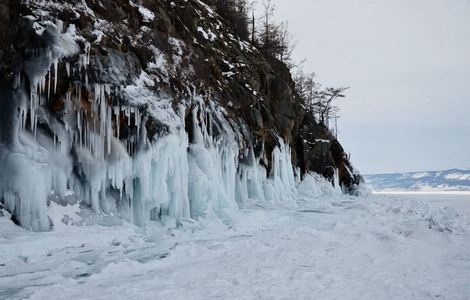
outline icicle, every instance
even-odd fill
[[[46,84],[46,76],[45,76],[41,78],[41,94],[45,92]]]
[[[51,85],[51,71],[49,71],[48,74],[48,84],[47,91],[48,89],[47,97],[48,101],[50,99]]]
[[[339,170],[335,168],[333,182],[335,190],[336,190],[342,193],[342,187],[340,185],[339,174]]]
[[[77,111],[77,126],[79,139],[79,143],[80,147],[83,145],[82,142],[82,129],[81,116],[81,112],[78,108]]]
[[[88,125],[85,121],[83,124],[84,128],[83,132],[84,136],[83,140],[84,142],[84,148],[89,150],[88,135]]]
[[[58,61],[56,58],[53,62],[54,70],[54,93],[56,93],[57,89],[58,72]]]
[[[15,78],[13,86],[14,89],[18,89],[21,85],[21,72],[17,72],[19,73],[15,73]]]
[[[81,89],[81,85],[78,83],[77,82],[76,88],[78,91],[78,96],[77,94],[78,100],[77,98],[77,103],[79,106],[82,98],[82,93],[81,95],[82,90]]]
[[[70,63],[68,62],[67,61],[65,66],[66,68],[67,77],[70,77]]]
[[[29,107],[31,123],[31,130],[34,134],[35,136],[36,118],[36,112],[38,105],[39,100],[38,97],[39,81],[38,82],[37,80],[32,82],[30,100],[30,107]]]
[[[110,95],[111,93],[111,88],[110,84],[105,84],[104,87],[105,90],[104,90],[107,95]]]
[[[107,130],[107,153],[108,155],[111,154],[111,140],[113,136],[112,129],[112,112],[110,107],[108,107],[107,118],[107,122],[106,126]]]
[[[87,60],[86,61],[86,65],[88,66],[90,62],[90,53],[91,45],[88,41],[85,45],[86,49],[85,52],[86,50],[86,56]]]
[[[135,125],[137,128],[137,138],[139,137],[140,129],[140,122],[141,122],[139,109],[136,108],[134,112],[135,124]]]
[[[105,94],[105,86],[103,85],[98,85],[99,94],[98,97],[98,102],[100,106],[100,134],[101,138],[104,138],[106,134],[107,111],[107,106]]]
[[[118,141],[120,138],[120,107],[116,106],[115,108],[114,106],[114,113],[116,117],[116,134]]]

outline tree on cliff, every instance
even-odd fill
[[[344,93],[348,88],[343,87],[337,88],[329,87],[323,88],[315,79],[317,74],[313,73],[304,73],[301,63],[297,68],[294,78],[296,91],[299,96],[302,100],[307,110],[313,113],[319,121],[328,127],[331,118],[337,119],[338,117],[339,107],[332,105],[336,99],[345,97]]]
[[[288,25],[285,21],[277,25],[274,21],[274,16],[275,6],[271,0],[265,0],[263,3],[264,9],[257,40],[259,49],[264,52],[266,56],[275,58],[289,65],[291,60],[291,55],[294,49],[294,45],[292,36],[288,30]]]
[[[228,23],[234,33],[238,35],[241,39],[250,40],[251,34],[251,42],[263,53],[265,57],[276,59],[285,64],[289,69],[294,70],[294,65],[291,58],[295,45],[293,38],[288,29],[288,25],[286,22],[276,23],[274,19],[275,6],[272,0],[263,0],[263,15],[256,24],[254,14],[250,19],[249,12],[253,6],[253,2],[246,0],[216,0],[215,4],[218,12]],[[339,108],[333,105],[336,99],[345,97],[344,92],[349,88],[337,88],[329,87],[323,88],[315,79],[315,73],[304,73],[302,63],[297,66],[297,71],[294,76],[297,94],[299,95],[308,111],[314,114],[318,121],[329,127],[331,117],[337,120]]]
[[[250,35],[249,28],[250,19],[249,16],[249,12],[252,6],[252,2],[245,0],[216,0],[215,4],[218,12],[227,22],[231,28],[234,33],[242,39],[249,40]]]

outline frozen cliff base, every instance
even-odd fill
[[[0,218],[0,299],[50,299],[51,295],[56,299],[318,299],[469,299],[470,250],[470,224],[468,214],[440,207],[431,207],[419,201],[395,199],[383,196],[351,197],[339,195],[321,195],[318,191],[319,185],[306,182],[300,186],[297,198],[286,207],[275,206],[236,210],[228,210],[225,224],[220,218],[208,216],[197,221],[187,220],[176,230],[173,218],[149,224],[145,229],[128,224],[113,227],[61,225],[52,232],[33,233],[17,227],[5,216]],[[74,216],[73,207],[63,208],[57,206],[49,208],[58,219],[64,215]]]

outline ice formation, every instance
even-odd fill
[[[16,221],[24,227],[36,231],[49,230],[51,226],[48,216],[48,204],[52,201],[65,205],[78,203],[89,208],[97,215],[119,216],[138,225],[143,225],[164,215],[180,220],[186,218],[196,218],[212,214],[223,217],[225,210],[260,202],[280,203],[294,201],[299,179],[292,164],[289,146],[281,138],[273,152],[270,172],[260,164],[251,146],[241,145],[240,134],[215,101],[195,95],[175,108],[165,95],[152,92],[145,87],[152,82],[144,72],[130,85],[123,87],[108,83],[91,82],[84,71],[90,63],[90,44],[86,43],[75,67],[62,59],[78,54],[79,48],[73,38],[73,26],[63,32],[62,23],[49,25],[42,34],[50,34],[52,41],[48,48],[30,50],[30,59],[24,63],[24,73],[19,73],[11,97],[16,106],[12,108],[14,121],[6,143],[0,145],[0,164],[4,169],[0,174],[0,188],[4,206],[16,216]],[[46,107],[56,93],[61,79],[58,75],[58,69],[62,63],[68,77],[78,73],[82,80],[72,83],[61,102],[64,106],[53,113]],[[168,128],[167,132],[157,134],[150,140],[147,131],[149,117],[159,121]],[[190,129],[185,119],[190,112]],[[340,187],[336,176],[335,186]]]

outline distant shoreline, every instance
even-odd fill
[[[470,195],[470,191],[376,191],[372,190],[371,192],[374,194],[425,194],[435,194],[460,195]]]

